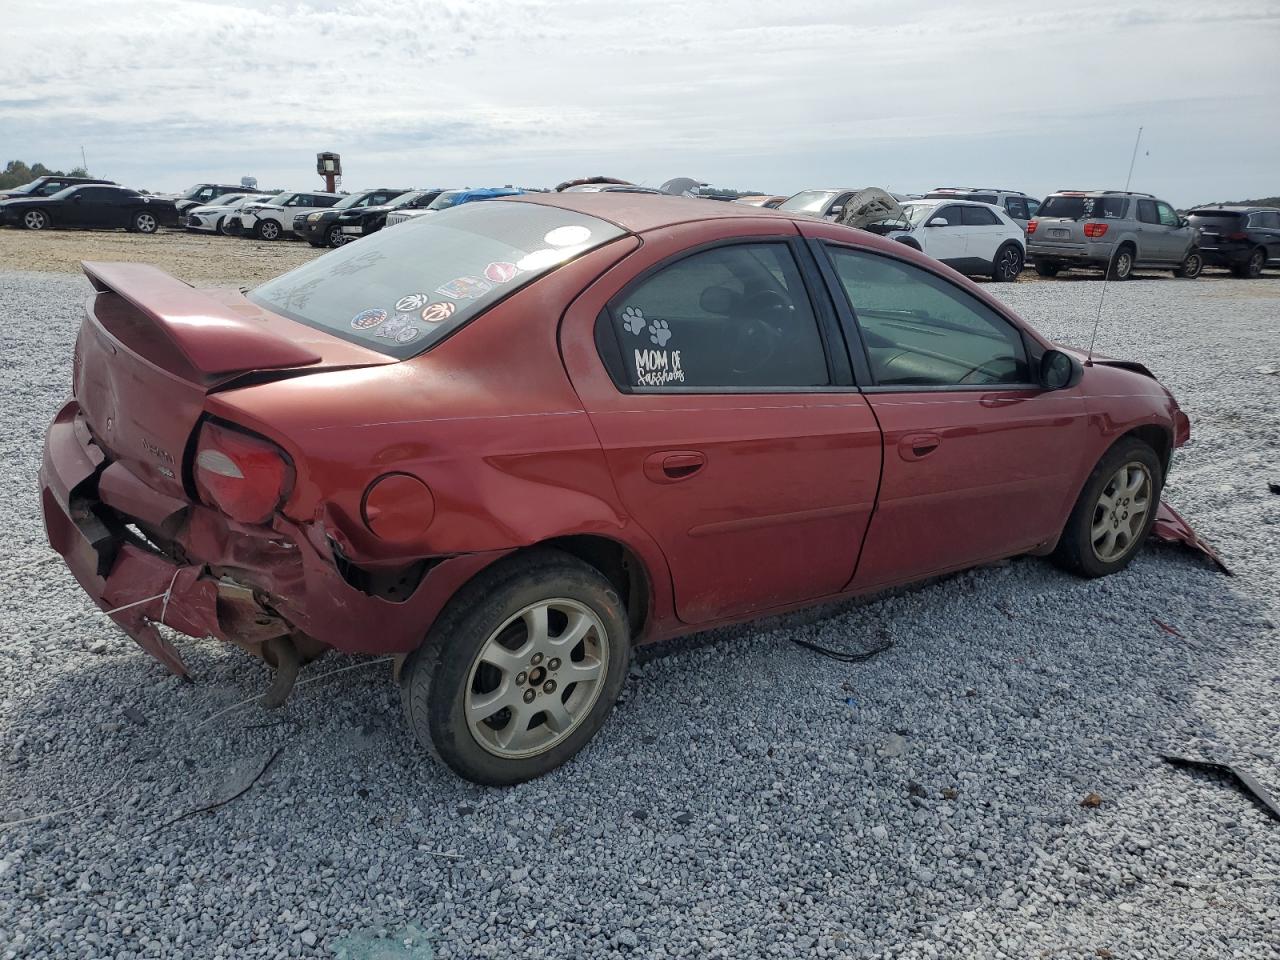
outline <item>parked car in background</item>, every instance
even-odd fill
[[[222,227],[227,217],[237,213],[246,202],[259,202],[269,199],[269,195],[252,193],[224,194],[206,205],[188,208],[180,218],[180,222],[187,230],[195,232],[211,232],[222,233]]]
[[[242,195],[249,191],[242,185],[199,183],[189,188],[173,200],[180,216],[184,215],[187,211],[206,204],[221,196],[234,193]]]
[[[659,188],[630,184],[600,183],[591,183],[571,186],[560,192],[575,193],[619,193],[667,195]]]
[[[1199,231],[1199,249],[1206,265],[1229,268],[1237,277],[1258,278],[1267,266],[1280,266],[1280,208],[1233,205],[1216,205],[1191,209],[1186,216],[1190,225]]]
[[[746,205],[754,206],[773,209],[781,205],[787,198],[783,196],[771,195],[751,195],[747,196],[738,197],[734,202]]]
[[[1197,243],[1197,230],[1168,203],[1146,193],[1118,191],[1085,191],[1063,190],[1046,197],[1037,214],[1027,226],[1028,252],[1039,275],[1051,278],[1066,269],[1082,267],[1100,269],[1114,280],[1128,280],[1137,268],[1169,269],[1178,277],[1196,278],[1204,267]]]
[[[425,207],[413,209],[401,209],[388,213],[385,226],[393,226],[415,218],[467,203],[507,196],[519,195],[525,191],[512,188],[468,188],[441,191],[433,201]]]
[[[142,195],[134,190],[114,185],[91,184],[68,187],[50,196],[17,198],[0,201],[0,222],[33,230],[61,227],[108,229],[122,228],[130,232],[153,234],[161,226],[177,226],[177,214],[172,200]]]
[[[1025,230],[1026,225],[1036,214],[1040,205],[1040,201],[1020,191],[997,188],[953,187],[938,187],[925,194],[925,199],[961,199],[990,204],[1000,207]]]
[[[775,208],[785,213],[800,214],[828,220],[838,220],[843,213],[845,204],[860,188],[839,188],[811,189],[794,194]]]
[[[409,192],[406,188],[379,188],[349,194],[327,209],[298,213],[294,216],[292,229],[294,234],[317,247],[325,246],[336,247],[350,239],[356,239],[365,232],[364,211],[369,208],[382,208],[391,201]],[[385,214],[374,218],[377,224],[370,232],[380,228],[385,220]]]
[[[47,537],[89,596],[147,652],[183,675],[177,636],[218,637],[276,666],[275,702],[287,695],[300,663],[327,650],[396,657],[406,720],[416,738],[462,777],[497,786],[539,777],[573,757],[603,726],[627,677],[633,646],[913,582],[1021,554],[1047,555],[1080,577],[1121,572],[1141,548],[1158,510],[1172,451],[1189,439],[1189,421],[1167,389],[1139,364],[1094,357],[1051,343],[998,299],[906,246],[836,224],[689,199],[644,204],[622,194],[531,194],[518,200],[467,204],[333,252],[251,290],[200,290],[145,264],[86,264],[94,288],[70,366],[72,396],[49,425],[39,477]]]
[[[275,240],[292,232],[295,218],[299,212],[330,208],[346,195],[323,192],[303,192],[285,191],[264,202],[246,203],[237,214],[227,219],[224,232],[235,234],[246,234],[262,240]]]
[[[116,186],[116,181],[94,178],[57,175],[49,175],[39,177],[25,184],[0,191],[0,199],[50,196],[63,190],[70,186],[95,184]]]
[[[1024,266],[1026,253],[1022,228],[1001,208],[991,204],[962,200],[922,199],[901,203],[901,213],[865,225],[864,229],[892,239],[921,251],[964,274],[987,276],[1002,283],[1016,281]]]

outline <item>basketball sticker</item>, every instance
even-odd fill
[[[421,319],[426,322],[431,323],[438,323],[443,321],[450,317],[454,312],[456,308],[455,304],[451,302],[439,302],[437,303],[429,304],[421,311]]]
[[[430,297],[422,293],[414,293],[402,297],[395,303],[395,310],[403,313],[413,312],[421,309],[428,304]]]

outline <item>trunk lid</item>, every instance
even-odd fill
[[[87,303],[86,317],[77,339],[73,367],[73,392],[93,436],[107,454],[154,489],[176,497],[188,497],[183,468],[208,394],[251,378],[253,382],[320,371],[392,363],[393,358],[332,337],[251,304],[236,290],[197,290],[157,268],[140,264],[84,263],[84,269],[96,292]]]

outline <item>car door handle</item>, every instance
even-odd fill
[[[662,451],[651,454],[645,458],[643,468],[646,477],[655,483],[672,483],[689,478],[701,470],[707,464],[705,455],[697,451],[678,450],[680,451]]]
[[[900,455],[904,460],[915,461],[922,459],[932,453],[940,446],[941,437],[933,433],[908,434],[900,440],[898,447]]]

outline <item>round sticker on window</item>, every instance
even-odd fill
[[[358,330],[370,329],[383,323],[388,316],[387,311],[379,308],[375,308],[362,311],[352,318],[351,323],[352,328]]]
[[[401,312],[411,312],[422,309],[429,301],[429,296],[422,293],[414,293],[402,297],[396,302],[395,307],[396,311]]]
[[[422,311],[421,316],[422,320],[429,323],[438,323],[444,321],[453,314],[456,308],[454,303],[450,302],[439,302],[427,305]]]
[[[590,239],[591,231],[587,227],[579,225],[567,225],[553,229],[544,235],[544,242],[553,247],[565,247],[579,245]]]
[[[484,272],[484,277],[495,283],[505,283],[514,278],[518,272],[517,266],[513,263],[502,261],[489,263]]]
[[[531,252],[517,262],[518,268],[523,271],[534,271],[541,270],[561,262],[572,255],[571,251],[559,249],[549,249],[545,248]]]

